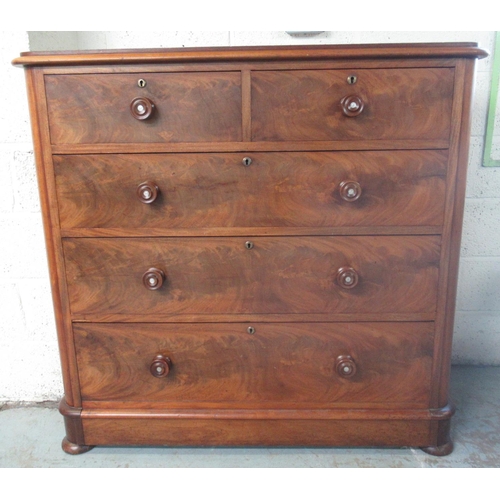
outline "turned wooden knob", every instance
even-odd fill
[[[355,181],[347,180],[349,181],[344,181],[340,183],[339,188],[341,198],[348,202],[352,202],[357,200],[360,198],[362,191],[361,187],[359,183]]]
[[[157,355],[152,361],[150,367],[150,371],[153,376],[158,378],[162,378],[168,376],[172,367],[172,363],[170,358],[166,356],[162,355]]]
[[[137,188],[136,194],[141,202],[147,204],[153,203],[157,199],[159,192],[159,188],[154,182],[150,181],[145,182],[140,184]]]
[[[364,103],[360,96],[354,95],[350,95],[342,98],[340,102],[342,110],[345,116],[349,117],[353,117],[358,116],[362,112],[364,108]]]
[[[154,103],[149,99],[145,97],[138,97],[133,99],[130,105],[130,109],[132,116],[138,120],[145,120],[149,118],[152,114],[155,108]]]
[[[340,355],[337,359],[335,364],[335,368],[338,375],[344,378],[349,378],[355,375],[357,370],[356,364],[351,356],[347,355]]]
[[[359,279],[359,275],[355,269],[351,267],[345,266],[338,269],[337,275],[337,282],[339,286],[346,289],[350,289],[354,287],[358,284]]]
[[[143,283],[146,288],[153,291],[161,288],[166,278],[165,272],[160,269],[152,267],[145,272],[143,276]]]

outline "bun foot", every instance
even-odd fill
[[[420,449],[426,453],[435,456],[445,456],[450,454],[453,450],[453,443],[454,442],[450,441],[440,446],[435,446],[423,447]]]
[[[431,455],[439,457],[449,455],[453,450],[454,446],[450,434],[451,418],[455,412],[455,408],[453,404],[450,404],[440,410],[433,411],[438,414],[440,413],[445,419],[437,421],[436,434],[436,446],[420,447],[424,452]]]
[[[84,445],[80,445],[73,443],[72,443],[65,437],[62,442],[62,447],[63,451],[67,453],[72,455],[76,455],[81,454],[87,452],[93,448],[95,446]]]

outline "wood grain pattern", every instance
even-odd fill
[[[68,239],[64,241],[69,295],[73,314],[121,314],[152,315],[156,313],[199,314],[344,313],[435,312],[435,307],[441,238],[433,236],[380,237],[253,237],[254,249],[245,249],[246,238],[98,239]],[[142,283],[143,273],[152,266],[162,269],[168,277],[162,288],[153,292],[146,290]],[[354,289],[346,290],[336,284],[337,269],[345,266],[355,267],[359,275],[359,283]]]
[[[270,420],[250,418],[246,420],[226,420],[152,419],[147,416],[140,418],[123,418],[112,416],[106,418],[82,418],[87,442],[105,445],[142,445],[199,446],[200,442],[207,446],[395,446],[425,446],[433,442],[430,433],[430,423],[423,420],[417,421],[392,419],[379,421],[333,420]]]
[[[453,448],[449,433],[452,408],[448,401],[449,367],[466,170],[474,58],[487,55],[476,44],[265,47],[25,54],[13,63],[28,65],[28,90],[67,404],[61,406],[67,427],[64,451],[79,454],[95,444],[419,446],[431,454],[448,454]],[[349,107],[348,95],[358,108]]]
[[[74,325],[74,331],[83,401],[164,401],[181,408],[194,402],[218,402],[224,407],[251,403],[257,405],[273,401],[283,409],[287,403],[323,404],[327,407],[340,403],[361,403],[368,409],[372,403],[389,402],[419,408],[427,407],[433,344],[433,323],[374,323],[254,324],[255,333],[249,335],[245,324],[200,324]],[[160,379],[150,374],[150,362],[158,353],[169,357],[172,362],[169,377]],[[336,358],[349,354],[357,364],[357,372],[347,380],[336,373]]]
[[[246,142],[251,141],[251,71],[243,69],[241,72],[241,76],[242,98],[242,140]]]
[[[52,145],[52,154],[111,154],[130,153],[134,154],[161,153],[185,153],[189,152],[200,153],[241,152],[245,154],[254,151],[267,151],[271,152],[280,151],[363,151],[368,150],[372,151],[395,150],[446,150],[449,146],[449,139],[441,140],[430,139],[426,140],[388,140],[359,140],[351,142],[343,141],[301,141],[287,142],[273,141],[243,142],[187,142],[175,143],[170,142],[140,143],[73,144]]]
[[[306,227],[287,227],[281,226],[257,227],[248,227],[180,228],[167,228],[163,227],[147,228],[68,228],[61,231],[62,236],[69,238],[92,237],[112,237],[116,238],[133,237],[172,237],[243,236],[326,236],[340,235],[344,236],[353,235],[440,235],[443,230],[442,226],[354,226],[346,227],[342,226]]]
[[[46,248],[50,274],[50,281],[57,333],[65,394],[68,404],[76,407],[80,406],[80,392],[76,370],[76,359],[72,337],[71,320],[65,277],[65,268],[60,231],[59,216],[51,151],[49,143],[49,127],[47,117],[46,101],[44,100],[43,71],[38,68],[26,72],[26,78],[31,121],[34,150]]]
[[[153,315],[143,315],[105,312],[99,313],[77,313],[73,315],[73,321],[77,323],[82,322],[123,323],[127,322],[132,323],[139,321],[153,323],[214,323],[227,321],[232,322],[249,322],[260,321],[270,323],[276,323],[289,321],[308,322],[362,322],[393,321],[397,322],[434,321],[436,317],[435,311],[422,313],[393,312],[385,313],[376,312],[372,313],[359,312],[353,313],[300,313],[300,315],[292,315],[288,313],[264,314],[248,313],[244,314],[224,313],[207,314],[195,312],[188,314],[182,312],[176,313],[158,311]]]
[[[150,73],[192,73],[210,71],[227,71],[288,70],[318,70],[349,69],[414,68],[455,68],[457,64],[457,58],[444,56],[439,58],[434,57],[413,59],[387,58],[378,60],[366,58],[361,61],[354,60],[330,59],[283,61],[224,61],[214,62],[208,65],[202,62],[185,64],[181,62],[173,62],[167,65],[159,63],[147,63],[106,65],[82,66],[77,65],[71,66],[45,66],[42,71],[45,75],[90,74],[118,74],[122,73],[137,74],[142,77]]]
[[[164,74],[148,74],[146,88],[139,88],[137,84],[139,76],[134,74],[74,75],[47,75],[45,79],[52,144],[152,142],[242,141],[241,94],[241,78],[239,72],[204,72],[186,75],[182,73]],[[155,112],[148,120],[137,121],[130,112],[130,104],[136,97],[147,97],[155,103]]]
[[[61,206],[61,225],[63,229],[76,228],[184,228],[293,227],[414,226],[441,225],[443,221],[447,154],[439,151],[312,153],[255,153],[251,155],[252,163],[247,168],[242,165],[243,154],[111,155],[71,155],[54,157],[59,202]],[[149,180],[159,187],[161,194],[149,207],[137,201],[136,188]],[[362,194],[354,203],[342,200],[341,185],[343,181],[355,181],[361,184]]]
[[[456,118],[452,136],[453,154],[450,160],[449,177],[454,190],[449,192],[450,201],[447,203],[445,247],[442,252],[441,273],[443,280],[438,305],[441,314],[438,319],[435,359],[440,360],[440,364],[436,363],[435,405],[443,401],[448,401],[453,332],[460,252],[460,243],[461,239],[467,177],[467,166],[469,159],[469,141],[471,126],[471,112],[473,89],[474,62],[460,61],[457,65],[457,73],[461,76],[456,83]]]
[[[252,138],[256,141],[344,140],[348,141],[374,139],[447,139],[449,135],[454,71],[448,68],[430,69],[403,69],[356,70],[357,82],[352,86],[346,82],[352,71],[252,71]],[[363,112],[359,116],[349,117],[344,115],[340,103],[344,96],[357,93],[365,103]]]
[[[307,61],[324,60],[355,60],[358,65],[360,60],[370,59],[379,61],[385,59],[403,60],[436,58],[453,57],[482,58],[489,54],[478,47],[477,43],[453,43],[386,44],[333,45],[261,47],[236,47],[184,48],[119,50],[45,52],[24,52],[13,61],[13,65],[38,65],[49,66],[62,65],[67,66],[80,65],[147,64],[180,62],[184,63],[234,61],[276,61],[283,60],[288,62],[299,60]]]

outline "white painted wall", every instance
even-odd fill
[[[10,61],[24,50],[39,50],[134,48],[196,46],[364,43],[475,41],[491,52],[494,44],[494,32],[329,32],[313,37],[292,38],[284,32],[67,32],[17,32],[0,32],[1,77],[0,82],[0,212],[1,239],[0,246],[0,401],[37,401],[58,399],[62,393],[62,386],[36,182],[23,71],[10,65]],[[481,168],[481,161],[490,83],[491,62],[491,58],[478,62],[473,111],[471,148],[453,356],[454,363],[487,365],[500,363],[500,168]]]
[[[29,50],[28,33],[19,31],[0,33],[0,107],[0,229],[0,400],[34,400],[53,399],[61,395],[61,378],[46,259],[42,225],[34,165],[32,143],[23,70],[11,66],[11,61],[21,51]]]

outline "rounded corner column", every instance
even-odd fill
[[[445,456],[451,454],[454,448],[454,445],[450,435],[451,423],[451,419],[455,412],[455,408],[453,404],[450,404],[438,411],[438,418],[442,418],[437,421],[437,439],[435,445],[425,447],[421,447],[422,451],[433,456]]]
[[[64,397],[60,400],[59,411],[64,418],[65,427],[66,431],[66,435],[62,441],[62,447],[63,451],[69,454],[74,455],[82,454],[92,449],[95,446],[91,445],[85,444],[81,415],[82,408],[74,407],[68,405]]]

